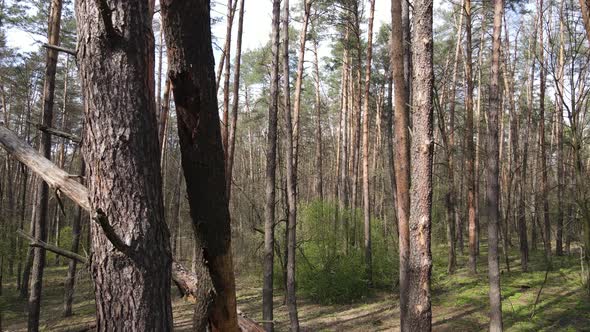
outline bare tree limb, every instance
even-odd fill
[[[79,137],[75,135],[49,127],[46,126],[36,122],[27,120],[27,122],[31,124],[37,128],[39,130],[52,135],[68,139],[76,143],[81,143],[82,139]]]
[[[65,53],[66,53],[75,57],[76,57],[76,51],[71,49],[66,48],[55,45],[51,45],[51,44],[46,43],[42,45],[42,46],[46,48],[51,49]]]
[[[43,241],[39,240],[28,234],[21,229],[17,230],[18,235],[30,241],[31,246],[43,248],[54,253],[77,261],[84,264],[88,264],[88,259],[85,257],[76,253],[69,251],[53,245],[47,243]]]

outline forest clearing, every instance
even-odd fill
[[[0,0],[0,331],[194,331],[203,332],[344,331],[590,331],[590,0]]]

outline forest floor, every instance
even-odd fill
[[[507,272],[505,260],[501,259],[504,326],[506,331],[590,331],[590,298],[584,290],[582,283],[579,255],[553,257],[552,268],[546,274],[546,263],[540,250],[532,254],[528,273],[521,273],[517,252],[511,252],[510,257],[511,272]],[[435,251],[432,283],[433,327],[434,331],[487,331],[488,296],[487,291],[487,257],[483,251],[478,263],[479,273],[474,276],[461,267],[452,277],[446,274],[445,247],[437,247]],[[298,300],[300,323],[303,331],[395,331],[399,329],[399,310],[396,292],[376,290],[374,296],[352,304],[321,305],[302,299]],[[62,318],[63,294],[63,283],[67,267],[51,267],[46,270],[42,301],[42,331],[76,331],[93,321],[94,299],[88,273],[83,271],[79,275],[73,310],[75,316]],[[15,286],[15,278],[5,278],[3,293],[0,297],[0,307],[4,331],[26,331],[26,301],[19,298]],[[254,320],[261,320],[261,282],[255,278],[238,277],[238,308]],[[177,291],[173,290],[175,331],[189,331],[191,327],[192,304],[177,297]],[[286,331],[288,326],[288,313],[282,302],[282,293],[275,296],[275,319],[278,331]],[[458,257],[458,267],[466,266],[466,257]]]

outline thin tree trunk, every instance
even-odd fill
[[[469,258],[471,273],[477,273],[477,256],[476,217],[475,202],[476,198],[474,188],[475,177],[474,170],[475,148],[473,138],[473,90],[472,67],[472,37],[471,0],[465,0],[465,18],[466,40],[465,76],[466,84],[466,97],[465,101],[466,115],[466,146],[467,154],[466,159],[467,163],[466,178],[468,191],[467,196],[468,221],[469,229]]]
[[[91,227],[92,257],[90,269],[95,285],[97,331],[124,330],[154,330],[167,331],[172,329],[172,312],[170,294],[171,257],[162,197],[160,159],[154,85],[154,42],[152,30],[152,13],[148,2],[135,0],[122,2],[77,0],[76,5],[78,44],[77,58],[86,106],[86,123],[83,152],[87,167],[90,208],[96,221]],[[111,16],[111,10],[120,14]]]
[[[392,14],[392,37],[391,52],[392,74],[395,92],[395,108],[394,133],[396,149],[395,154],[395,171],[397,198],[397,208],[399,239],[399,253],[400,317],[401,330],[405,332],[412,329],[410,315],[409,291],[410,275],[410,232],[409,228],[410,208],[410,156],[408,96],[407,83],[404,77],[404,31],[402,21],[402,0],[392,0],[391,10]]]
[[[539,0],[539,9],[540,13],[539,18],[539,60],[541,68],[540,69],[540,97],[539,120],[539,138],[541,165],[541,192],[542,210],[544,229],[544,241],[545,253],[547,257],[551,256],[551,226],[549,216],[549,202],[547,197],[548,191],[548,180],[547,163],[545,131],[545,104],[546,82],[546,64],[544,58],[544,36],[543,19],[544,15],[543,10],[543,0]]]
[[[320,75],[319,64],[318,45],[317,34],[314,40],[314,72],[315,94],[316,122],[316,130],[315,134],[316,139],[315,162],[315,169],[316,173],[314,189],[315,194],[322,202],[324,198],[324,193],[323,189],[324,185],[323,180],[323,162],[322,129],[322,115]]]
[[[563,204],[564,184],[565,169],[564,160],[564,140],[563,117],[564,106],[561,100],[556,95],[556,108],[557,112],[556,116],[557,134],[557,190],[557,223],[556,246],[556,255],[560,257],[563,253],[563,230],[564,208]],[[560,33],[557,75],[557,81],[556,83],[559,87],[559,91],[563,91],[564,85],[564,23],[562,19],[560,21],[559,35]],[[563,17],[564,0],[560,0],[560,17]]]
[[[41,301],[43,278],[43,273],[45,265],[45,251],[39,248],[35,248],[34,250],[28,306],[29,313],[28,318],[28,331],[39,331],[39,326]],[[51,49],[47,49],[46,65],[45,70],[45,82],[43,90],[43,103],[42,124],[52,128],[53,116],[53,110],[58,52]],[[49,188],[47,184],[39,178],[37,182],[38,194],[36,202],[35,236],[38,240],[47,241],[47,225],[49,194]],[[48,40],[51,45],[59,45],[61,13],[62,9],[62,0],[54,0],[51,2],[48,33]],[[51,158],[51,135],[44,132],[41,135],[39,150],[42,155],[49,159]]]
[[[234,73],[233,91],[232,110],[232,118],[229,136],[229,143],[226,164],[226,173],[227,177],[226,184],[226,190],[228,198],[228,203],[231,199],[231,195],[232,179],[234,159],[235,149],[235,138],[237,127],[239,97],[240,77],[241,55],[244,14],[244,0],[240,0],[240,7],[238,25],[237,38],[236,53]]]
[[[74,290],[76,275],[77,261],[73,259],[69,261],[67,277],[64,286],[64,317],[68,317],[72,315],[72,309]],[[78,207],[77,210],[76,215],[73,220],[72,229],[72,242],[71,251],[74,253],[78,253],[80,239],[81,223],[84,213],[82,207]],[[85,172],[86,165],[81,157],[80,164],[80,175],[83,179]]]
[[[294,140],[293,144],[294,170],[295,176],[297,176],[299,149],[299,136],[301,99],[303,78],[304,72],[305,50],[306,40],[307,42],[308,25],[311,11],[311,7],[313,0],[304,0],[304,11],[303,24],[300,31],[299,46],[299,54],[297,66],[297,73],[295,85],[294,105],[293,114],[293,134]]]
[[[273,319],[273,294],[274,248],[275,210],[276,191],[275,187],[276,181],[277,145],[277,124],[279,89],[279,34],[280,30],[279,26],[280,16],[280,0],[273,0],[273,8],[271,40],[272,60],[271,65],[269,114],[268,119],[268,129],[266,157],[265,196],[266,196],[265,209],[264,234],[263,282],[263,317],[265,330],[270,332],[274,330]]]
[[[363,110],[363,127],[362,138],[363,154],[362,158],[363,180],[363,204],[364,226],[365,267],[369,286],[373,284],[372,273],[372,259],[371,236],[371,217],[370,213],[371,209],[370,194],[369,155],[369,123],[370,119],[369,114],[370,89],[371,77],[372,46],[373,34],[373,26],[375,6],[375,0],[370,0],[370,7],[368,27],[368,34],[367,55],[365,71],[364,99]]]
[[[407,328],[411,331],[430,331],[432,326],[431,296],[430,291],[432,262],[431,249],[431,212],[433,191],[432,186],[432,169],[434,144],[433,131],[433,85],[434,81],[433,60],[433,2],[429,0],[414,0],[413,33],[412,56],[413,68],[412,107],[414,111],[412,120],[413,126],[413,134],[411,148],[412,181],[411,194],[411,210],[409,224],[410,233],[409,316]]]
[[[488,162],[487,175],[488,184],[487,193],[488,237],[488,273],[490,289],[489,291],[490,307],[490,322],[489,327],[491,332],[497,332],[502,331],[502,310],[499,265],[498,252],[498,225],[500,220],[499,211],[499,196],[500,192],[499,181],[499,161],[498,119],[501,111],[501,105],[499,87],[499,67],[501,40],[502,18],[504,0],[494,0],[493,48],[492,53],[491,82],[489,90],[488,129],[488,134],[487,151],[489,158]]]
[[[286,245],[287,249],[286,304],[288,309],[290,321],[290,330],[294,332],[299,331],[299,322],[297,309],[295,276],[296,268],[295,262],[296,254],[296,234],[297,212],[297,183],[296,170],[295,143],[296,139],[294,136],[290,101],[289,58],[288,48],[289,44],[289,0],[283,0],[282,32],[282,36],[283,78],[284,112],[285,117],[286,133],[285,161],[286,165],[287,191],[286,189],[288,214],[287,221],[287,241]]]
[[[221,134],[222,134],[222,143],[224,151],[224,160],[228,161],[229,129],[229,91],[231,68],[231,44],[233,24],[235,13],[235,8],[238,0],[234,0],[232,5],[232,0],[228,0],[228,11],[226,37],[226,43],[224,53],[225,58],[224,65],[224,76],[223,99],[223,114]]]

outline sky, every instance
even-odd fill
[[[271,29],[272,0],[246,0],[244,20],[243,49],[248,50],[254,49],[264,45],[268,42]],[[9,29],[7,35],[7,41],[9,46],[19,48],[24,51],[31,51],[36,49],[40,43],[44,43],[47,37],[35,35],[18,29]],[[390,0],[376,0],[374,31],[377,32],[382,24],[387,23],[390,19]],[[220,21],[212,26],[212,33],[220,39],[218,42],[222,44],[226,28],[225,21]],[[225,17],[226,13],[226,8],[225,1],[221,0],[218,4],[214,5],[212,9],[212,17]],[[237,29],[234,28],[234,35]],[[237,26],[237,16],[235,22]],[[298,25],[295,21],[293,24]]]

